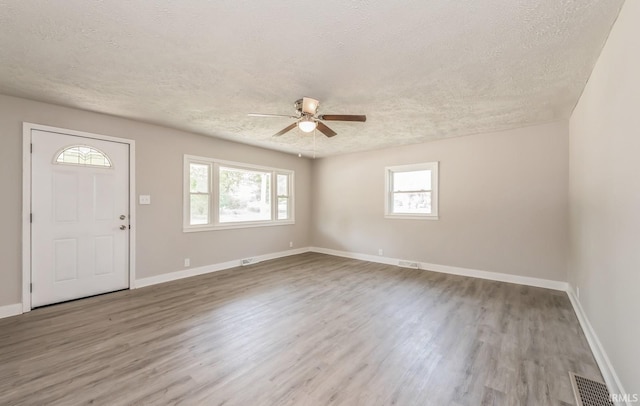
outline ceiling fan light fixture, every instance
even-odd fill
[[[298,126],[300,130],[306,133],[308,133],[312,132],[316,129],[317,125],[317,122],[310,118],[303,118],[298,122]]]
[[[362,122],[366,122],[366,115],[326,114],[316,115],[320,104],[318,100],[307,97],[304,97],[295,101],[294,105],[296,112],[296,116],[290,116],[279,114],[271,114],[251,113],[250,116],[259,117],[289,117],[297,120],[272,136],[276,137],[280,136],[298,127],[300,131],[307,133],[311,133],[317,130],[329,138],[338,134],[326,125],[323,121],[335,121]]]

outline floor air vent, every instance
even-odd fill
[[[571,381],[576,399],[577,406],[615,406],[611,399],[609,392],[605,384],[597,381],[592,380],[570,372]]]
[[[241,260],[241,266],[246,266],[260,262],[258,259],[254,258],[247,258]]]

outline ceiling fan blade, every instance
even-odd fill
[[[344,121],[361,122],[365,122],[366,120],[366,115],[341,115],[329,114],[326,114],[318,116],[319,119],[329,121]]]
[[[317,111],[319,105],[319,101],[308,97],[303,97],[302,108],[302,112],[308,114],[315,115]]]
[[[337,135],[337,133],[323,123],[318,121],[317,124],[317,129],[325,135],[325,136],[330,137]]]
[[[293,129],[297,126],[297,123],[294,122],[294,123],[288,126],[282,130],[277,133],[273,135],[274,137],[283,135],[284,134]]]
[[[255,117],[281,117],[292,118],[296,119],[299,117],[295,116],[288,115],[272,114],[253,113],[249,113],[248,116]]]

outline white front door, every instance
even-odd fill
[[[31,206],[32,218],[31,228],[32,242],[31,251],[32,307],[36,307],[122,289],[129,288],[129,144],[120,143],[38,130],[31,130],[32,152],[31,162],[32,177]]]

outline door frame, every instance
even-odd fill
[[[136,239],[135,186],[135,140],[121,138],[92,133],[36,124],[23,121],[23,147],[22,226],[22,313],[30,312],[32,308],[31,293],[31,285],[32,281],[31,274],[31,196],[32,179],[31,172],[31,136],[32,130],[37,130],[112,142],[124,143],[129,145],[129,218],[130,224],[129,247],[129,289],[135,289]]]

